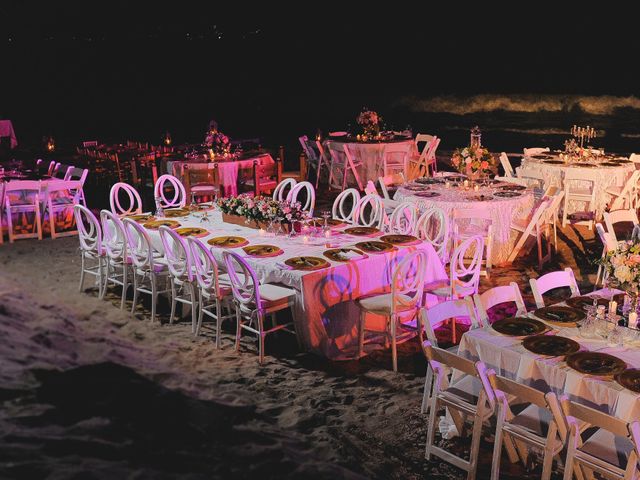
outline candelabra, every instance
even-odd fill
[[[579,127],[573,124],[571,131],[572,136],[579,140],[581,149],[583,148],[585,139],[589,145],[590,140],[597,137],[595,128],[589,126],[583,127]]]

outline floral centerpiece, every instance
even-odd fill
[[[382,121],[382,117],[378,115],[378,113],[374,111],[364,108],[358,116],[356,120],[358,124],[362,127],[364,135],[370,137],[374,137],[378,135],[380,131],[380,125]]]
[[[254,228],[258,228],[261,224],[277,221],[286,224],[303,221],[308,217],[308,212],[302,209],[300,202],[289,202],[285,201],[281,202],[268,197],[260,196],[255,197],[247,194],[243,194],[235,197],[227,197],[218,199],[217,204],[223,215],[237,216],[244,217],[248,223],[253,223]]]
[[[214,154],[221,155],[228,155],[230,152],[230,140],[228,136],[216,130],[212,130],[207,133],[204,144],[212,150]]]
[[[452,157],[452,164],[458,171],[471,177],[478,177],[490,173],[495,164],[495,159],[487,149],[478,145],[474,145],[464,148],[455,150]]]
[[[634,295],[638,295],[638,289],[640,282],[640,239],[636,238],[634,240],[619,242],[618,246],[615,250],[608,252],[606,256],[596,262],[605,269],[605,277],[610,285],[617,287]]]

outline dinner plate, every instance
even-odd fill
[[[440,196],[440,193],[431,191],[423,191],[419,192],[415,192],[414,195],[423,198],[431,198]]]
[[[566,300],[567,305],[576,309],[584,310],[588,307],[592,306],[594,297],[586,296],[576,296],[578,297],[573,297]],[[608,306],[609,300],[602,298],[597,298],[597,305],[601,305]]]
[[[540,334],[547,330],[547,327],[541,322],[537,320],[525,317],[512,317],[495,321],[491,326],[495,331],[503,335],[517,337],[522,337]]]
[[[313,227],[320,228],[324,227],[325,222],[325,218],[313,218],[309,220],[309,225]],[[327,223],[329,227],[336,228],[344,226],[345,224],[344,222],[333,218],[328,218]]]
[[[236,236],[221,236],[219,237],[215,237],[208,240],[207,243],[212,246],[223,248],[235,248],[245,246],[248,242],[247,238]]]
[[[357,236],[369,236],[374,235],[380,233],[380,230],[373,227],[367,227],[361,226],[359,227],[352,227],[344,229],[344,233]]]
[[[444,183],[444,179],[428,177],[423,177],[419,178],[415,178],[414,183],[422,184],[425,185],[440,184]]]
[[[392,251],[397,248],[391,244],[386,242],[376,241],[366,241],[364,242],[360,242],[355,245],[357,248],[365,252],[371,253],[378,254],[384,253]]]
[[[285,264],[290,267],[297,270],[317,270],[331,266],[328,261],[322,258],[310,256],[299,256],[290,258],[284,261]]]
[[[150,221],[155,220],[155,218],[152,214],[148,213],[150,214],[137,214],[125,215],[121,218],[125,219],[126,218],[132,220],[136,222],[146,222]]]
[[[494,193],[494,196],[502,198],[511,198],[520,197],[522,194],[516,191],[500,191]]]
[[[192,211],[208,211],[213,209],[216,207],[212,204],[208,204],[204,203],[202,204],[198,204],[190,206],[189,209]]]
[[[598,165],[590,163],[581,163],[583,164],[575,165],[575,166],[579,168],[597,168],[598,166]]]
[[[189,210],[186,208],[172,208],[168,209],[164,210],[165,217],[171,218],[176,217],[185,216],[189,214]]]
[[[556,156],[555,155],[541,154],[537,154],[535,155],[531,155],[531,158],[542,160],[547,160],[556,158]]]
[[[393,234],[388,235],[384,235],[380,237],[380,241],[389,243],[395,245],[408,245],[417,243],[420,240],[416,237],[411,235]]]
[[[512,185],[507,185],[499,186],[500,190],[507,191],[519,191],[526,190],[527,186],[522,185],[510,184]]]
[[[270,245],[252,245],[243,247],[243,249],[247,255],[254,257],[270,257],[277,256],[283,253],[282,249],[276,246]]]
[[[143,227],[154,230],[158,229],[162,226],[166,226],[173,229],[180,227],[180,223],[174,220],[153,220],[143,224]]]
[[[336,131],[332,132],[329,132],[329,136],[332,137],[343,137],[348,135],[348,132],[344,131]]]
[[[603,166],[612,167],[616,167],[620,166],[620,164],[616,162],[604,162],[599,165]]]
[[[424,184],[409,184],[404,187],[406,190],[413,191],[423,191],[428,189],[428,186]]]
[[[585,352],[573,353],[567,357],[567,365],[577,371],[584,374],[600,376],[613,376],[623,372],[627,367],[624,361],[612,355],[599,352]]]
[[[363,252],[354,248],[338,248],[334,249],[330,249],[323,252],[323,255],[333,261],[342,262],[347,262],[352,260],[356,260],[368,257]],[[351,252],[352,255],[359,255],[359,258],[350,258],[345,255]]]
[[[565,163],[564,161],[558,160],[548,159],[550,160],[544,160],[543,163],[547,164],[560,165]],[[549,158],[553,158],[551,157],[546,157]]]
[[[553,356],[564,356],[580,351],[580,345],[574,340],[564,337],[552,335],[535,335],[524,338],[522,344],[524,348],[533,353],[538,355]]]
[[[201,237],[206,236],[210,233],[206,229],[197,227],[182,227],[175,230],[180,236],[187,237]]]
[[[640,393],[640,369],[628,369],[616,375],[615,376],[615,380],[622,386],[636,393]]]
[[[534,311],[535,316],[546,321],[562,324],[574,324],[579,321],[584,319],[586,316],[585,312],[581,309],[565,306],[558,306],[555,305],[541,308]]]
[[[481,201],[479,202],[493,200],[493,196],[489,195],[479,194],[481,195],[473,195],[466,197],[466,200],[471,201]]]

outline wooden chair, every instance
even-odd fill
[[[570,202],[578,202],[586,204],[585,212],[587,215],[587,220],[579,220],[574,223],[587,223],[590,231],[593,226],[595,214],[596,188],[596,181],[592,173],[587,169],[572,168],[567,170],[564,176],[564,194],[563,217],[562,227],[564,227],[568,224],[569,206]],[[589,187],[584,186],[585,183],[590,183]]]
[[[403,174],[407,171],[408,165],[409,153],[406,148],[391,144],[385,146],[383,153],[382,164],[383,175],[385,176],[397,173]]]
[[[272,193],[281,181],[281,167],[280,162],[268,163],[262,163],[257,160],[254,160],[253,165],[253,172],[252,179],[247,181],[246,184],[251,187],[255,196],[259,196],[265,193]]]
[[[622,187],[617,187],[611,186],[606,189],[606,193],[612,196],[609,206],[609,210],[617,210],[626,208],[633,209],[638,207],[636,200],[638,196],[638,182],[640,178],[640,170],[635,170],[630,176]]]
[[[507,262],[512,263],[518,255],[525,244],[530,238],[535,238],[537,246],[538,258],[538,265],[541,270],[545,261],[551,259],[551,244],[547,234],[547,253],[543,256],[542,239],[545,229],[544,214],[551,202],[547,201],[543,201],[534,211],[529,219],[523,218],[516,218],[512,219],[510,228],[520,233],[520,235],[513,248],[508,258]]]
[[[329,183],[329,188],[338,188],[344,191],[347,186],[349,173],[353,176],[360,190],[364,190],[357,168],[363,165],[354,158],[347,144],[339,144],[336,142],[328,142],[329,151],[331,156]]]
[[[48,217],[49,221],[51,238],[56,238],[62,236],[74,235],[78,233],[77,229],[63,231],[63,232],[56,231],[56,217],[58,213],[64,213],[71,214],[75,205],[80,204],[80,193],[82,190],[82,185],[80,181],[52,181],[46,182],[43,195],[43,203],[44,207],[42,213],[44,218]]]
[[[417,221],[416,226],[416,234],[420,239],[429,243],[433,246],[444,266],[449,260],[450,228],[449,223],[449,219],[444,210],[438,207],[431,207],[424,211]]]
[[[195,199],[205,197],[215,199],[220,194],[221,188],[218,171],[218,162],[212,162],[205,164],[198,164],[190,165],[184,162],[183,167],[182,178],[185,189],[186,195],[191,197],[192,203],[195,203]]]
[[[619,241],[618,236],[615,230],[615,225],[619,223],[632,223],[634,227],[640,223],[636,212],[633,208],[628,210],[618,210],[607,212],[603,214],[608,233],[611,235],[616,243]]]
[[[474,294],[473,297],[478,317],[482,326],[486,326],[490,325],[490,320],[487,312],[493,307],[499,304],[511,302],[515,303],[517,310],[516,315],[523,315],[527,313],[526,306],[522,297],[518,284],[514,282],[510,282],[510,284],[491,288],[480,294]]]
[[[550,290],[563,287],[569,287],[571,292],[571,297],[580,296],[580,291],[571,268],[565,268],[564,270],[547,273],[536,279],[534,278],[530,279],[530,284],[532,292],[538,308],[541,308],[545,306],[543,295]]]
[[[461,209],[455,208],[451,214],[453,238],[453,243],[454,247],[460,244],[463,240],[476,235],[482,236],[486,253],[484,257],[485,268],[482,273],[489,277],[491,272],[492,264],[493,230],[493,215],[488,209],[477,207],[475,208]],[[466,225],[462,225],[461,221]]]
[[[324,166],[326,167],[324,156],[321,151],[321,146],[318,148],[319,141],[314,142],[309,140],[307,136],[304,135],[298,138],[306,158],[305,176],[301,177],[303,179],[309,180],[308,176],[312,168],[315,172],[315,188],[317,189],[319,184],[323,167]]]
[[[507,177],[514,177],[515,175],[514,170],[509,159],[509,158],[505,152],[500,153],[500,162],[504,170],[504,176]]]
[[[436,151],[440,143],[440,139],[434,136],[423,149],[420,155],[417,159],[415,157],[409,160],[409,168],[408,179],[412,179],[420,177],[429,176],[430,169],[433,176],[437,171],[437,164]]]
[[[606,231],[605,230],[601,223],[596,223],[596,230],[603,245],[603,249],[601,259],[604,259],[609,252],[616,250],[618,243],[614,235]],[[607,273],[602,264],[599,264],[594,285],[594,292],[598,287],[598,286],[603,284],[607,277]]]

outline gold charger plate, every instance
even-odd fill
[[[146,222],[155,220],[155,218],[152,214],[148,213],[150,214],[137,214],[125,215],[121,218],[126,218],[132,220],[136,222]]]
[[[510,185],[505,185],[498,187],[500,190],[507,191],[519,191],[526,190],[526,188],[528,188],[523,185],[512,184]]]
[[[357,248],[365,252],[374,253],[384,253],[392,251],[397,248],[391,244],[386,242],[376,241],[366,241],[364,242],[360,242],[355,245]]]
[[[388,243],[395,245],[408,245],[417,243],[420,240],[416,237],[411,235],[392,234],[390,235],[384,235],[380,237],[380,241]]]
[[[498,320],[491,325],[495,331],[503,335],[517,337],[522,337],[540,334],[547,330],[547,327],[541,322],[537,320],[525,317],[512,317]]]
[[[566,337],[547,335],[535,335],[524,338],[522,344],[524,348],[533,353],[538,355],[553,356],[564,356],[580,351],[580,345],[575,341]]]
[[[227,248],[234,248],[244,246],[248,244],[248,240],[244,237],[232,236],[221,236],[212,238],[207,241],[208,244],[216,247]]]
[[[313,227],[320,228],[324,227],[324,218],[313,218],[309,220],[309,225]],[[330,218],[326,220],[328,225],[330,227],[336,228],[334,227],[340,227],[345,225],[345,223],[339,220]]]
[[[367,236],[374,235],[380,233],[380,230],[373,227],[367,227],[362,226],[358,227],[354,227],[346,228],[343,232],[351,235],[362,236]]]
[[[208,204],[204,203],[206,204],[198,204],[189,206],[189,210],[194,211],[207,211],[212,210],[216,207],[212,204]]]
[[[162,226],[166,226],[173,229],[180,227],[180,223],[174,220],[153,220],[143,224],[143,227],[154,230],[158,229]]]
[[[180,236],[187,237],[191,236],[196,237],[202,237],[207,235],[210,233],[206,229],[195,227],[182,227],[175,230]]]
[[[571,324],[575,325],[576,322],[582,320],[587,316],[583,310],[565,306],[558,306],[554,305],[541,308],[534,311],[534,315],[540,319],[558,324]]]
[[[363,252],[354,248],[337,248],[335,249],[330,249],[323,252],[323,255],[333,261],[340,262],[347,262],[353,260],[358,260],[354,259],[346,258],[342,255],[348,252],[354,252],[359,255],[363,258],[368,257]]]
[[[270,257],[277,256],[283,253],[282,249],[276,246],[270,245],[252,245],[243,247],[243,249],[247,255],[255,257]]]
[[[543,160],[543,163],[547,164],[558,165],[564,164],[565,162],[558,160],[549,159],[547,160]],[[552,156],[551,158],[553,158]]]
[[[640,369],[628,369],[616,375],[615,376],[615,380],[622,386],[636,393],[640,393]]]
[[[597,352],[577,352],[567,357],[567,365],[577,371],[584,374],[600,376],[613,376],[623,372],[627,367],[624,361],[614,356],[605,353]]]
[[[165,209],[164,211],[165,217],[171,218],[176,217],[186,216],[190,213],[188,208],[171,208],[169,209]]]
[[[290,258],[284,261],[285,264],[297,270],[315,270],[325,268],[330,266],[329,262],[322,258],[310,256],[299,256]]]
[[[574,308],[583,310],[593,305],[594,297],[586,296],[587,295],[583,296],[572,297],[566,300],[567,305]],[[609,300],[602,298],[597,298],[597,305],[601,305],[608,306]]]

